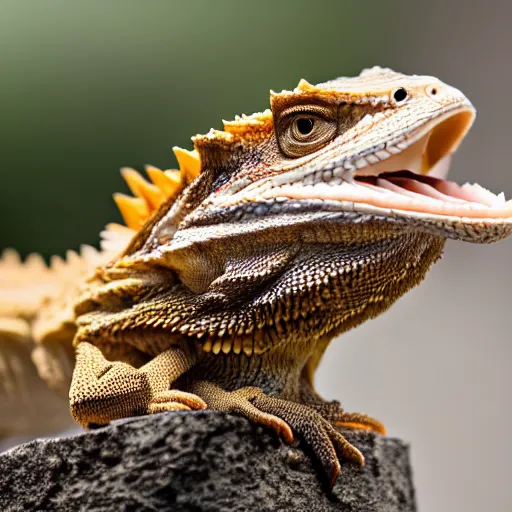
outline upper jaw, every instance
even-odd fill
[[[461,186],[443,179],[447,173],[451,157],[467,133],[475,117],[475,111],[466,99],[447,108],[429,118],[420,120],[405,132],[372,149],[332,165],[306,174],[295,172],[291,182],[284,174],[257,188],[257,195],[265,199],[278,198],[306,201],[311,200],[338,201],[342,209],[381,216],[404,216],[426,218],[444,217],[448,221],[471,223],[484,222],[512,223],[512,201],[506,202],[503,194],[496,195],[480,186],[467,184]]]
[[[202,211],[201,218],[189,218],[189,225],[239,221],[292,214],[301,214],[309,211],[342,212],[360,215],[365,218],[389,219],[433,234],[475,242],[492,242],[512,234],[512,201],[506,202],[503,194],[496,195],[480,186],[467,184],[462,186],[444,180],[451,157],[465,136],[475,118],[475,112],[468,100],[447,107],[432,117],[420,120],[406,131],[368,150],[349,157],[340,155],[331,158],[321,157],[322,164],[314,165],[315,157],[302,167],[296,167],[252,183],[210,199]]]
[[[421,121],[418,126],[411,127],[406,133],[399,135],[396,139],[388,141],[385,148],[371,152],[367,156],[358,158],[354,163],[356,168],[353,176],[377,176],[384,172],[408,170],[416,174],[424,174],[440,178],[444,178],[448,172],[450,157],[459,146],[469,130],[475,118],[476,113],[474,108],[467,102],[445,110],[440,114],[432,115],[430,119]]]

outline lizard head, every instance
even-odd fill
[[[237,222],[311,212],[337,212],[363,219],[377,218],[396,224],[403,223],[439,236],[475,242],[492,242],[508,235],[512,230],[512,203],[506,203],[503,194],[495,195],[477,184],[460,186],[445,179],[452,156],[471,126],[476,112],[464,94],[433,77],[403,75],[386,69],[372,68],[353,78],[341,78],[314,86],[302,80],[294,91],[271,94],[271,110],[225,123],[224,131],[215,131],[195,138],[195,144],[206,167],[216,169],[216,177],[210,194],[185,224],[191,226],[198,222]]]
[[[112,311],[123,310],[104,321],[113,329],[136,329],[145,325],[195,336],[209,335],[205,351],[225,352],[249,342],[248,352],[270,346],[261,336],[284,338],[282,334],[301,327],[320,336],[339,327],[347,328],[380,313],[424,277],[430,265],[439,258],[446,237],[479,243],[496,241],[512,234],[512,203],[478,185],[458,185],[445,179],[451,158],[471,126],[475,116],[474,107],[460,91],[432,77],[403,75],[387,69],[373,68],[354,78],[340,78],[313,86],[302,79],[295,90],[271,94],[271,109],[224,123],[224,129],[193,137],[195,151],[176,153],[182,165],[181,182],[176,173],[147,170],[155,185],[144,184],[139,175],[124,173],[138,198],[118,200],[127,223],[138,230],[125,252],[103,272],[104,296],[111,297],[111,281],[126,279],[125,298],[111,306]],[[78,313],[97,309],[98,299],[88,300],[77,309]],[[104,326],[94,317],[83,324]],[[135,295],[138,306],[126,309]]]
[[[386,238],[412,232],[481,243],[499,240],[512,233],[512,203],[476,184],[460,186],[445,179],[451,158],[471,126],[476,112],[463,93],[433,77],[399,74],[388,69],[372,68],[353,78],[341,78],[315,85],[302,80],[294,91],[271,92],[271,109],[224,123],[224,130],[211,130],[208,134],[194,136],[195,154],[201,165],[200,175],[168,209],[163,208],[136,238],[127,253],[142,255],[144,260],[173,260],[171,266],[180,265],[180,254],[191,248],[222,240],[256,237],[260,246],[278,238],[282,242],[295,240],[352,244],[374,243],[378,237]],[[323,230],[320,226],[337,226]],[[181,259],[189,261],[188,254]]]

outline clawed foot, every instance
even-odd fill
[[[350,460],[363,467],[365,461],[362,453],[347,441],[344,437],[333,425],[351,428],[358,428],[383,433],[385,428],[377,421],[365,415],[344,413],[338,405],[336,409],[331,407],[335,404],[324,404],[311,406],[265,395],[260,388],[249,387],[230,392],[226,392],[212,383],[203,381],[192,384],[191,391],[201,397],[210,408],[238,413],[254,421],[271,427],[289,443],[293,440],[293,431],[301,436],[321,463],[332,487],[340,471],[340,459]]]
[[[200,381],[195,383],[191,386],[191,390],[195,395],[200,396],[211,409],[227,411],[237,413],[255,422],[269,427],[276,431],[279,436],[290,445],[294,440],[294,436],[292,430],[288,424],[279,417],[266,412],[252,403],[258,396],[263,395],[262,390],[256,387],[246,387],[230,392],[226,392],[216,385],[212,383],[204,381]]]
[[[246,387],[232,391],[225,391],[215,384],[205,381],[192,382],[186,386],[187,392],[171,388],[173,383],[195,364],[193,356],[187,355],[178,347],[170,348],[139,368],[120,361],[108,361],[99,349],[88,342],[82,342],[77,346],[75,371],[70,392],[71,412],[76,421],[84,426],[99,425],[124,417],[176,410],[192,410],[208,408],[237,413],[253,421],[272,428],[288,443],[293,443],[295,433],[299,435],[311,449],[322,465],[332,487],[340,471],[340,459],[346,459],[363,466],[365,461],[362,453],[346,439],[335,427],[340,427],[369,430],[383,434],[386,430],[379,422],[365,415],[344,412],[337,402],[329,403],[319,401],[305,404],[266,395],[259,387]]]

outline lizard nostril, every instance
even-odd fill
[[[434,99],[434,97],[438,95],[439,91],[438,87],[433,85],[429,85],[431,86],[426,87],[425,91],[428,96]]]
[[[401,87],[397,89],[396,89],[393,94],[393,98],[397,104],[400,103],[404,102],[408,95],[407,91],[403,88]]]

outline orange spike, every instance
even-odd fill
[[[311,84],[306,80],[305,79],[301,79],[298,84],[297,89],[304,92],[312,92],[319,91],[317,87]]]
[[[179,171],[163,171],[156,167],[150,165],[146,165],[145,168],[148,175],[153,183],[165,196],[167,198],[174,196],[181,186],[180,174]]]
[[[124,194],[116,193],[113,197],[127,226],[132,229],[136,230],[140,229],[149,216],[149,211],[147,203],[144,199],[131,197]]]
[[[169,179],[174,183],[177,188],[181,188],[187,185],[183,182],[182,182],[180,170],[170,169],[169,170],[165,170],[164,172]]]
[[[121,173],[133,194],[138,197],[146,201],[152,209],[157,209],[166,199],[163,193],[159,188],[145,180],[136,170],[129,168],[122,168]]]
[[[179,166],[181,171],[185,178],[186,182],[190,182],[198,176],[200,172],[201,168],[201,164],[199,155],[196,150],[190,151],[174,146],[173,150],[178,161]]]

